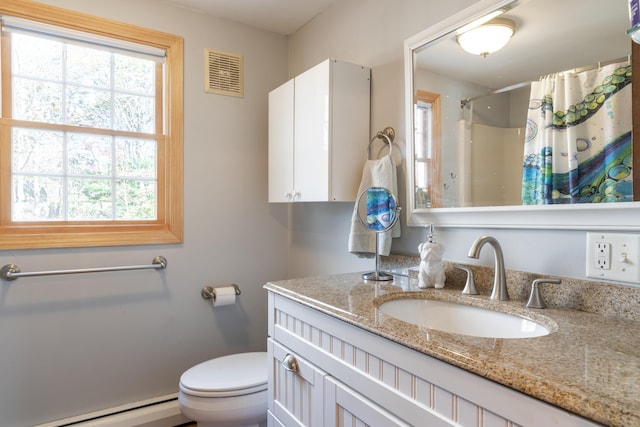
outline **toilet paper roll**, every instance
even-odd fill
[[[229,286],[227,287],[219,287],[213,289],[214,296],[213,303],[212,301],[214,307],[224,306],[229,305],[235,304],[236,300],[236,292],[235,287]]]

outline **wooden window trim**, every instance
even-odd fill
[[[440,155],[441,145],[440,95],[438,94],[422,90],[416,90],[416,94],[414,100],[414,105],[420,102],[432,105],[433,120],[432,127],[432,136],[431,134],[432,144],[431,159],[428,163],[428,178],[427,190],[431,198],[431,208],[437,208],[442,207],[442,186],[441,163]]]
[[[79,31],[151,46],[165,50],[167,54],[164,66],[165,79],[157,82],[165,87],[163,104],[164,117],[157,121],[158,158],[164,165],[158,169],[158,217],[157,221],[131,222],[102,221],[98,222],[6,223],[6,216],[10,210],[10,202],[11,172],[11,161],[9,156],[0,156],[0,250],[15,249],[77,247],[181,243],[183,239],[183,42],[182,37],[43,4],[16,0],[4,0],[0,5],[0,14],[12,16]],[[0,122],[0,150],[9,150],[11,125],[16,123],[3,118]],[[3,75],[3,91],[7,88]]]

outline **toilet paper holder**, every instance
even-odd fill
[[[202,298],[209,300],[210,299],[214,301],[215,301],[216,297],[216,295],[214,291],[215,288],[212,286],[206,286],[201,289],[201,294]],[[227,285],[233,287],[237,296],[241,294],[241,290],[240,289],[237,285],[232,283],[233,284]]]

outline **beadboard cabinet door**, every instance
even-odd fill
[[[274,384],[271,393],[273,397],[269,402],[269,426],[308,427],[342,426],[409,427],[411,426],[389,413],[371,401],[313,365],[305,359],[269,338],[268,343],[268,351],[270,363],[270,384]]]
[[[364,163],[366,159],[370,128],[370,68],[332,59],[328,59],[292,79],[269,94],[269,202],[296,202],[355,201]]]
[[[268,185],[268,202],[293,202],[294,180],[293,158],[294,154],[294,80],[290,80],[269,93],[269,109],[268,136],[269,140],[268,161],[269,180]]]
[[[349,427],[353,426],[370,427],[411,427],[411,425],[394,416],[376,404],[355,391],[346,385],[329,376],[324,379],[325,385],[325,397],[324,402],[326,425],[330,425],[338,427]]]
[[[290,427],[296,426],[305,427],[324,427],[323,412],[323,390],[325,373],[302,358],[294,354],[269,338],[268,343],[268,353],[270,362],[269,383],[274,385],[270,390],[272,397],[268,403],[268,409],[271,414],[272,422],[277,421],[274,425],[281,424]]]

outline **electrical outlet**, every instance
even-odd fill
[[[640,283],[640,234],[618,233],[595,233],[589,232],[587,235],[586,262],[587,260],[586,273],[587,277],[602,279],[635,283]]]
[[[595,246],[596,252],[596,268],[600,270],[611,270],[611,244],[609,243],[597,242]]]

